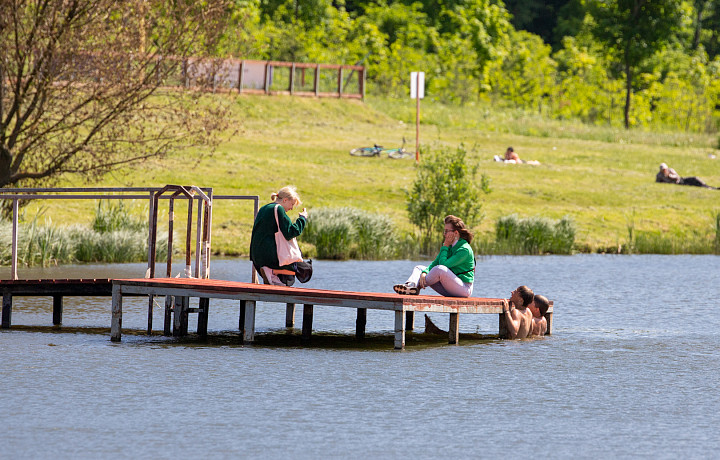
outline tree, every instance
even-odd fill
[[[194,109],[196,105],[180,92],[168,91],[159,94],[159,89],[166,84],[178,84],[183,58],[197,50],[209,50],[222,32],[226,4],[219,0],[208,2],[157,0],[140,0],[121,2],[110,0],[0,0],[0,188],[12,185],[49,185],[65,174],[72,173],[93,176],[124,165],[165,154],[173,148],[207,144],[212,141],[212,134],[223,127],[222,119],[211,111]]]
[[[480,180],[476,180],[478,165],[466,162],[466,149],[461,145],[454,151],[441,151],[433,155],[423,150],[423,160],[418,167],[417,176],[410,191],[406,192],[407,198],[407,208],[411,223],[420,228],[422,249],[427,251],[432,238],[439,233],[443,226],[444,217],[449,214],[457,215],[471,228],[479,224],[482,218],[481,193],[490,193],[490,179],[483,174]]]
[[[630,116],[631,98],[636,69],[671,40],[681,21],[681,4],[676,0],[591,0],[588,5],[588,10],[594,21],[591,31],[597,40],[604,44],[611,58],[621,66],[625,79],[624,125],[627,130],[630,125]]]

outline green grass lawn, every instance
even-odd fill
[[[654,178],[660,162],[666,162],[683,176],[697,175],[710,184],[720,186],[720,159],[709,159],[709,154],[717,154],[717,135],[633,131],[550,120],[519,112],[495,110],[484,107],[450,107],[422,101],[420,144],[433,150],[466,144],[471,160],[479,162],[481,171],[490,176],[492,192],[483,199],[485,218],[476,233],[489,238],[497,218],[509,214],[558,218],[568,214],[578,224],[577,247],[585,251],[611,250],[626,242],[629,224],[637,231],[665,231],[677,235],[714,232],[715,213],[720,212],[720,191],[655,183]],[[204,97],[206,104],[230,104],[233,125],[214,154],[201,150],[178,152],[167,158],[109,174],[97,186],[160,186],[170,183],[213,187],[215,194],[260,195],[262,205],[269,201],[270,194],[286,184],[294,184],[312,215],[312,208],[350,206],[389,215],[401,230],[412,231],[405,209],[404,189],[410,187],[415,176],[415,161],[350,157],[349,149],[378,143],[386,147],[399,147],[405,137],[408,149],[415,149],[415,104],[410,99],[394,100],[369,98],[365,103],[359,101],[275,96],[218,95]],[[214,206],[212,247],[217,254],[247,255],[252,221],[252,205],[219,200]],[[41,206],[55,224],[89,223],[95,206],[94,202],[70,203],[57,201],[31,204],[24,212],[29,220]],[[493,154],[502,155],[511,144],[521,158],[541,161],[539,166],[502,164],[492,161]],[[63,185],[84,185],[71,178]],[[141,213],[146,203],[137,203],[136,212]],[[181,206],[177,214],[185,215]]]

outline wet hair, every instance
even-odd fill
[[[452,225],[455,230],[459,232],[461,238],[465,239],[469,244],[472,240],[473,236],[472,232],[468,229],[463,221],[459,218],[453,215],[449,215],[444,218],[444,223]]]
[[[299,196],[294,186],[285,186],[276,193],[271,193],[271,201],[275,202],[277,198],[283,199],[288,198],[294,199],[295,205],[300,205],[301,201]]]
[[[545,296],[541,295],[535,295],[534,298],[535,304],[538,308],[540,312],[541,316],[544,316],[549,308],[549,301]]]
[[[532,290],[528,287],[524,285],[519,287],[518,286],[517,290],[523,301],[523,307],[527,307],[534,299],[534,294]]]

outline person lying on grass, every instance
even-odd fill
[[[405,283],[394,285],[393,289],[399,294],[406,295],[417,295],[423,288],[430,287],[442,296],[455,297],[470,297],[473,289],[475,260],[473,250],[470,245],[473,235],[460,218],[449,214],[444,220],[444,240],[442,248],[433,262],[428,266],[419,265],[414,268],[412,273]]]
[[[510,164],[524,164],[539,165],[541,162],[534,160],[521,160],[518,154],[514,151],[513,147],[508,147],[503,158],[497,155],[494,156],[494,160],[498,162],[502,162]]]
[[[659,171],[656,175],[656,182],[661,183],[669,183],[683,185],[695,186],[712,189],[718,189],[715,187],[710,186],[696,176],[680,177],[678,173],[673,169],[668,167],[665,163],[660,163]]]

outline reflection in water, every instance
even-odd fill
[[[422,334],[409,334],[407,352],[391,351],[393,314],[368,311],[369,341],[360,347],[353,341],[355,310],[315,307],[314,328],[320,332],[311,347],[302,347],[283,331],[285,305],[259,304],[257,325],[266,343],[244,348],[237,339],[238,304],[213,301],[210,317],[211,340],[174,341],[165,337],[125,334],[121,344],[111,344],[106,333],[110,319],[109,298],[66,299],[62,334],[52,331],[51,299],[14,298],[13,324],[44,326],[32,329],[18,328],[0,333],[0,375],[4,397],[3,424],[3,452],[19,458],[62,458],[203,456],[211,458],[281,456],[296,452],[300,457],[499,456],[512,452],[533,452],[546,457],[606,456],[705,457],[720,445],[715,434],[718,417],[717,370],[720,364],[719,320],[713,309],[719,293],[720,258],[712,256],[580,256],[562,257],[491,257],[479,259],[474,295],[505,298],[518,284],[526,284],[556,301],[554,337],[524,341],[486,340],[481,336],[498,332],[495,315],[461,315],[462,346],[447,346],[442,338],[421,338]],[[417,261],[367,262],[315,262],[315,275],[307,287],[387,292]],[[21,277],[143,277],[146,268],[140,263],[117,266],[83,266],[21,271]],[[212,277],[245,281],[251,276],[248,261],[223,260],[212,262]],[[123,326],[143,330],[147,313],[146,300],[129,300]],[[447,315],[432,315],[437,324],[447,327]],[[161,327],[161,305],[155,307],[156,327]]]

